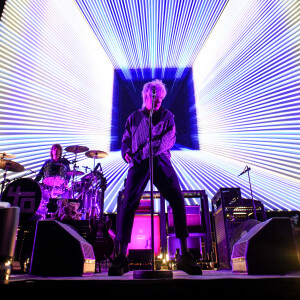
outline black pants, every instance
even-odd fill
[[[186,215],[184,199],[180,187],[177,175],[168,158],[163,154],[160,155],[153,158],[153,182],[161,194],[169,203],[172,208],[176,237],[180,238],[184,238],[188,237],[188,233],[186,219]],[[135,165],[129,169],[124,190],[124,198],[119,209],[118,224],[118,230],[116,239],[121,243],[130,243],[135,212],[139,205],[140,199],[149,180],[150,175],[149,164],[149,160],[145,159],[140,165]]]

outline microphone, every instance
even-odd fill
[[[152,97],[155,98],[156,94],[156,89],[154,85],[152,88]]]
[[[156,97],[156,90],[155,86],[152,86],[152,103],[151,107],[150,116],[152,117],[153,112],[154,108],[154,101]]]
[[[251,168],[247,166],[246,166],[244,170],[243,169],[243,173],[242,171],[238,176],[240,176],[247,172],[251,170]]]

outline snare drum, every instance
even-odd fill
[[[3,193],[2,197],[2,201],[9,202],[12,206],[16,206],[20,207],[20,217],[27,220],[34,216],[40,205],[42,197],[42,192],[40,187],[38,183],[31,179],[27,178],[22,178],[13,181],[6,187]]]
[[[44,176],[43,183],[44,185],[53,186],[60,186],[65,184],[66,170],[66,166],[62,164],[56,163],[51,163],[53,162],[49,163],[44,167]]]

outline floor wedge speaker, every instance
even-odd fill
[[[234,244],[231,257],[232,269],[233,273],[245,273],[251,275],[261,275],[266,274],[281,275],[300,270],[300,266],[292,224],[290,218],[273,218],[256,225],[238,241]]]
[[[30,275],[51,276],[79,276],[96,272],[95,271],[95,259],[93,247],[70,226],[54,220],[43,220],[37,222],[33,249],[30,268]]]

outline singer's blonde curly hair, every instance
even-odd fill
[[[143,103],[142,107],[145,107],[145,99],[147,95],[151,95],[152,93],[152,87],[155,86],[156,92],[156,93],[161,95],[163,99],[167,95],[167,91],[164,83],[160,80],[157,79],[150,82],[146,83],[143,87],[142,93]]]

